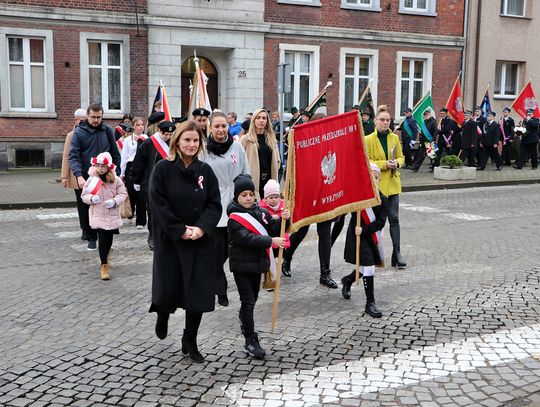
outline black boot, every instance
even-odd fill
[[[253,333],[253,334],[246,338],[245,349],[248,354],[255,359],[261,360],[265,358],[266,354],[265,350],[260,346],[257,333]]]
[[[355,281],[356,270],[354,270],[351,274],[346,276],[341,279],[342,284],[342,288],[341,292],[343,297],[346,299],[350,299],[351,297],[351,287],[352,285]],[[360,273],[358,277],[362,278],[362,273]]]
[[[406,263],[401,256],[400,249],[400,245],[393,245],[393,250],[392,254],[391,263],[392,267],[402,268],[406,268]]]
[[[165,339],[167,335],[168,331],[168,323],[169,315],[168,313],[164,313],[158,312],[157,315],[157,319],[155,327],[155,331],[156,335],[159,339]]]
[[[291,277],[291,264],[290,266],[291,260],[284,256],[283,258],[282,265],[282,272],[283,276],[287,277]]]
[[[204,361],[204,357],[200,353],[197,346],[197,340],[196,342],[197,333],[189,332],[184,329],[184,333],[182,339],[182,345],[181,350],[184,355],[188,355],[192,361],[196,363],[200,363]]]
[[[336,282],[331,278],[330,274],[331,272],[329,268],[325,267],[324,266],[321,270],[320,275],[320,284],[329,288],[334,289],[338,288],[338,286]]]
[[[382,313],[378,308],[375,302],[374,293],[374,277],[370,276],[368,277],[364,276],[363,279],[364,286],[366,297],[366,303],[365,312],[369,315],[374,318],[382,318]]]

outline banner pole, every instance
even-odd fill
[[[277,315],[279,303],[279,295],[283,258],[283,248],[280,246],[278,253],[278,259],[276,271],[277,273],[274,291],[274,296],[271,321],[271,333],[274,333],[277,320]],[[287,163],[287,169],[285,178],[284,193],[284,205],[283,210],[290,208],[288,202],[289,194],[290,179],[291,169],[291,163],[294,159],[294,153],[289,152]],[[281,221],[280,237],[284,238],[286,226],[286,220],[282,218]],[[294,136],[294,131],[292,128],[289,134],[289,145],[294,146],[293,140]]]
[[[369,92],[370,86],[369,82],[368,85],[361,96],[357,103],[358,105],[362,105],[361,104],[363,100],[366,97],[368,90]]]
[[[356,268],[355,281],[358,286],[360,279],[360,250],[361,236],[355,233],[356,237]],[[357,211],[356,214],[356,226],[361,226],[361,211]]]

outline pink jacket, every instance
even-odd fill
[[[285,200],[281,199],[279,204],[277,210],[275,210],[271,207],[267,203],[264,199],[260,201],[259,206],[269,211],[272,216],[274,217],[276,216],[281,217],[282,212],[284,208],[284,201]]]
[[[89,215],[89,220],[90,226],[94,229],[113,230],[122,226],[123,222],[120,216],[119,206],[127,199],[127,193],[124,184],[117,175],[113,183],[104,183],[97,194],[101,199],[99,203],[93,204],[91,200],[92,194],[86,192],[86,188],[89,183],[91,178],[86,182],[81,195],[82,201],[90,206]],[[114,199],[116,206],[109,209],[105,208],[104,203],[110,199]],[[97,176],[97,172],[94,167],[90,167],[89,176]]]

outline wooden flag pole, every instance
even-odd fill
[[[271,329],[271,333],[274,333],[275,328],[277,320],[277,315],[279,303],[279,295],[281,276],[282,272],[283,254],[283,249],[284,248],[280,247],[278,253],[278,259],[276,271],[277,273],[275,285],[274,290],[274,298],[272,310]],[[287,167],[284,190],[284,205],[283,210],[288,209],[289,205],[288,203],[289,193],[290,178],[291,168],[291,154],[289,154],[289,158],[287,162]],[[281,221],[280,237],[284,238],[286,226],[286,220],[282,218]],[[294,136],[294,129],[292,129],[289,135],[291,141]]]
[[[356,237],[356,268],[355,281],[358,286],[360,279],[360,252],[361,236],[355,233]],[[356,226],[361,226],[361,211],[357,211],[356,216]]]
[[[370,84],[368,82],[368,85],[361,96],[357,103],[358,105],[362,105],[361,104],[363,100],[366,96],[370,88]]]

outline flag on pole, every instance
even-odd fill
[[[156,94],[153,105],[152,112],[153,113],[156,111],[155,106],[156,102],[160,101],[161,107],[161,111],[164,112],[165,116],[165,120],[170,121],[171,121],[171,115],[167,97],[166,94],[165,86],[163,86],[160,80]]]
[[[445,107],[448,111],[450,117],[457,122],[458,126],[462,127],[461,126],[465,119],[464,118],[463,99],[459,80],[461,73],[457,77],[448,100]]]
[[[291,131],[289,149],[289,164],[290,178],[289,199],[292,216],[291,228],[294,232],[303,226],[331,219],[342,214],[359,211],[368,207],[377,206],[380,202],[376,186],[371,175],[369,160],[363,141],[361,123],[357,112],[353,111],[302,124]]]
[[[375,110],[373,102],[373,98],[371,93],[370,84],[368,84],[361,97],[357,104],[358,104],[360,108],[360,112],[369,112],[369,113],[372,118],[375,117]]]
[[[482,101],[480,105],[480,109],[482,110],[484,118],[485,117],[487,117],[488,113],[492,111],[490,99],[489,94],[489,85],[486,89],[486,91]]]
[[[423,117],[424,112],[428,109],[431,113],[432,117],[436,117],[435,110],[433,106],[432,97],[429,91],[414,107],[412,113],[415,120],[420,128],[421,131],[429,142],[429,143],[433,142],[435,135],[430,133],[425,124]]]
[[[319,107],[327,106],[326,105],[326,92],[328,87],[332,86],[332,82],[330,80],[326,85],[320,92],[317,96],[304,110],[306,112],[311,116],[316,113]],[[301,115],[298,116],[298,117],[291,127],[294,127],[300,119]]]
[[[191,90],[189,109],[189,114],[198,108],[204,108],[212,113],[211,105],[208,97],[207,88],[208,77],[207,77],[202,69],[199,65],[199,60],[195,55],[194,59],[195,67],[195,71],[192,83]]]
[[[534,117],[540,118],[540,111],[530,80],[524,87],[518,96],[514,101],[511,106],[522,118],[526,117],[526,113],[527,109],[534,109]]]

